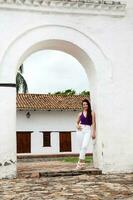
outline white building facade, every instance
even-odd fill
[[[26,113],[27,115],[27,111],[17,111],[17,120],[16,124],[17,126],[16,128],[17,134],[21,133],[21,137],[26,134],[31,134],[29,142],[29,144],[27,143],[26,142],[27,148],[22,149],[22,152],[18,152],[18,155],[26,153],[27,154],[32,154],[36,155],[40,154],[45,155],[56,155],[63,154],[67,155],[69,154],[74,155],[78,155],[80,150],[79,142],[78,139],[76,129],[76,119],[79,112],[80,111],[64,111],[58,110],[54,111],[50,110],[52,111],[28,111],[30,114],[30,118],[27,118]],[[45,134],[47,135],[49,132],[49,144],[44,145],[45,141]],[[90,143],[88,147],[87,153],[92,153],[92,144],[90,140]],[[26,140],[26,137],[24,137],[23,140]],[[63,134],[63,137],[60,136]],[[27,147],[30,146],[30,148]],[[22,142],[21,140],[20,143]],[[19,146],[18,149],[19,151]],[[25,150],[28,149],[27,151]]]
[[[96,1],[98,0],[80,2],[80,0],[74,1],[70,1],[52,0],[48,1],[32,0],[21,0],[9,1],[1,0],[0,4],[0,92],[0,134],[1,138],[0,143],[0,178],[9,178],[16,177],[16,87],[15,83],[17,70],[27,57],[36,51],[43,49],[51,49],[63,51],[72,55],[81,63],[85,70],[90,83],[91,101],[92,107],[96,114],[97,132],[96,144],[94,150],[94,166],[99,168],[104,173],[133,172],[133,124],[132,126],[133,112],[132,106],[133,98],[133,58],[132,54],[133,50],[133,0],[127,0],[125,4],[121,1]]]

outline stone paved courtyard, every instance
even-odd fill
[[[45,162],[41,160],[31,162],[18,162],[18,178],[10,180],[4,179],[0,181],[0,200],[40,200],[44,199],[51,200],[83,200],[81,199],[88,200],[133,200],[133,174],[106,175],[90,175],[84,174],[76,176],[71,175],[71,176],[44,177],[39,178],[37,175],[37,172],[44,171],[52,172],[63,171],[68,171],[72,170],[76,165],[72,163],[66,163],[59,161],[51,161]],[[32,172],[33,177],[27,178],[23,174]],[[91,164],[88,168],[89,169],[93,168]]]
[[[25,178],[9,180],[0,180],[0,199],[3,200],[39,200],[43,199],[54,200],[65,200],[70,199],[83,200],[81,199],[88,200],[133,200],[133,174],[126,175],[93,175],[87,176],[89,175],[71,176],[60,177],[38,178]]]

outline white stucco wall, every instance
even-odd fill
[[[16,124],[18,132],[19,130],[21,131],[26,129],[28,131],[67,131],[65,130],[71,131],[75,131],[75,127],[76,119],[78,112],[76,111],[37,111],[30,111],[31,115],[30,118],[27,118],[26,115],[27,111],[17,111],[17,120]]]
[[[48,48],[61,50],[69,53],[79,60],[85,69],[91,85],[92,105],[96,113],[97,131],[97,137],[94,152],[94,165],[102,169],[103,173],[129,172],[133,172],[133,152],[132,148],[133,140],[133,124],[132,126],[133,112],[132,106],[133,98],[133,66],[133,58],[132,54],[133,50],[133,0],[127,0],[127,6],[126,13],[121,15],[113,14],[108,10],[106,10],[106,16],[101,10],[96,12],[94,11],[88,13],[82,9],[75,8],[74,11],[70,9],[68,14],[68,9],[61,8],[61,12],[48,12],[34,8],[33,10],[26,6],[21,5],[18,12],[17,4],[13,9],[6,9],[6,7],[13,7],[13,5],[6,5],[5,8],[3,3],[0,7],[0,61],[0,83],[15,83],[15,74],[18,66],[29,54],[40,49]],[[3,104],[0,104],[0,108],[1,112],[6,114],[1,115],[0,135],[7,133],[8,138],[16,132],[15,128],[15,116],[12,125],[12,127],[8,133],[6,128],[2,124],[8,124],[12,119],[9,118],[7,110]],[[0,146],[5,146],[5,153],[8,161],[8,149],[6,147],[8,140],[4,143],[0,142]],[[14,103],[9,100],[10,104],[9,112],[14,112],[13,107]],[[2,164],[2,170],[4,170],[3,157],[3,151],[0,155],[0,160]],[[10,94],[15,95],[10,87]],[[1,174],[2,178],[6,176],[6,173]],[[15,166],[11,165],[14,172],[15,170]],[[113,12],[120,14],[118,10]],[[12,151],[15,152],[15,144]],[[0,96],[2,102],[4,97]],[[45,42],[48,40],[52,42]],[[0,90],[3,91],[3,87]]]
[[[72,154],[79,153],[80,149],[79,143],[76,131],[76,118],[78,114],[79,111],[30,111],[31,115],[30,119],[26,117],[26,112],[28,111],[17,111],[16,131],[32,131],[31,136],[31,153],[34,154],[65,154],[67,153]],[[71,133],[71,147],[72,151],[70,152],[60,152],[59,136],[59,132],[61,132],[62,131],[70,131]],[[50,131],[51,133],[51,147],[43,147],[43,135],[41,131]],[[87,153],[92,153],[92,143],[90,140],[90,143],[88,147]]]
[[[31,136],[31,153],[36,154],[59,154],[59,133],[57,132],[51,132],[51,146],[49,147],[43,147],[43,134],[39,132],[36,131],[32,133]]]

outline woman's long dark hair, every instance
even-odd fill
[[[88,116],[91,120],[91,124],[92,122],[92,117],[91,110],[92,112],[91,107],[91,105],[88,99],[84,99],[83,101],[82,99],[82,105],[83,107],[83,103],[86,102],[88,106],[87,113],[87,118]]]

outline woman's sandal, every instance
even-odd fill
[[[83,162],[78,162],[76,167],[75,170],[78,170],[85,169],[85,163],[84,162],[82,163]]]

